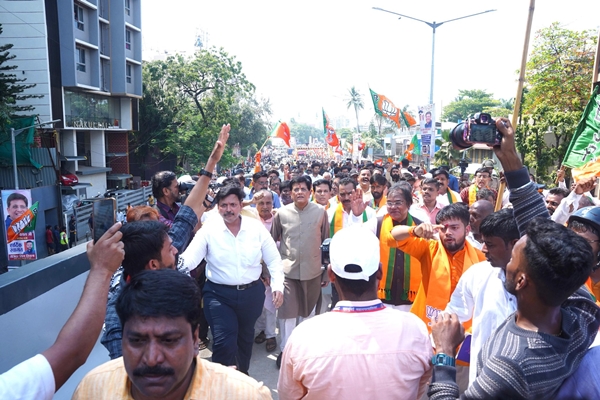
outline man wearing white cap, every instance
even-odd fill
[[[394,399],[398,398],[417,399],[424,393],[430,374],[430,360],[433,354],[425,324],[414,315],[385,307],[377,297],[378,280],[383,276],[379,259],[379,242],[373,232],[361,227],[347,227],[336,233],[330,242],[330,263],[328,267],[328,276],[339,292],[341,300],[332,311],[305,321],[295,329],[289,339],[283,356],[278,383],[279,399],[341,399],[356,398],[357,394],[362,398]]]

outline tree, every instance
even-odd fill
[[[264,99],[257,100],[254,96],[254,86],[247,79],[242,70],[242,65],[222,49],[211,48],[198,50],[192,58],[186,58],[181,55],[172,56],[165,61],[156,61],[143,64],[143,97],[140,103],[140,131],[133,136],[132,144],[139,156],[144,157],[153,149],[159,148],[161,156],[175,156],[178,167],[186,171],[198,170],[211,152],[213,144],[223,123],[232,123],[230,143],[239,143],[241,148],[250,148],[265,140],[269,130],[267,120],[271,113],[269,101]],[[232,160],[227,151],[222,158],[222,164]]]
[[[549,169],[555,169],[555,164],[561,162],[583,111],[589,99],[596,38],[596,32],[591,30],[573,31],[562,27],[556,22],[537,32],[527,66],[526,77],[527,91],[524,97],[521,124],[518,131],[523,136],[519,142],[520,146],[519,150],[524,152],[525,165],[535,168],[539,179],[550,181]]]
[[[322,137],[324,136],[323,131],[310,125],[299,123],[292,119],[289,125],[292,138],[293,136],[296,140],[297,144],[308,144],[310,138]]]
[[[0,45],[0,130],[4,131],[5,127],[10,123],[12,117],[16,114],[22,112],[32,111],[35,108],[31,105],[27,106],[18,103],[31,98],[40,98],[40,95],[32,95],[22,94],[26,90],[35,87],[35,84],[21,84],[27,80],[24,78],[17,78],[16,74],[9,72],[16,69],[17,65],[7,65],[8,62],[16,58],[16,56],[9,53],[9,51],[13,46],[11,43],[4,45]],[[2,26],[0,23],[0,36],[2,33]]]
[[[442,118],[443,120],[455,122],[466,119],[470,115],[472,115],[478,112],[486,112],[501,105],[501,101],[493,99],[492,95],[483,90],[474,89],[476,90],[459,90],[459,95],[454,100],[444,107]]]
[[[347,109],[354,108],[355,112],[356,119],[357,125],[357,133],[360,133],[359,121],[358,116],[358,109],[364,109],[364,103],[362,99],[362,96],[353,85],[349,90],[349,97],[346,98],[347,104],[346,103]]]
[[[436,139],[435,144],[441,148],[435,153],[434,158],[435,165],[447,165],[451,167],[458,165],[459,160],[462,158],[462,153],[459,151],[453,148],[452,144],[449,137],[450,131],[448,130],[442,130],[441,135],[443,139]]]

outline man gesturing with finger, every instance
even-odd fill
[[[420,261],[422,273],[422,284],[414,301],[411,311],[418,316],[429,326],[436,316],[444,310],[463,272],[474,264],[485,260],[484,254],[469,243],[466,238],[470,231],[468,207],[462,203],[455,203],[441,209],[436,217],[437,224],[425,223],[412,227],[401,225],[394,227],[391,232],[392,236],[398,241],[398,248],[405,253],[414,257]]]

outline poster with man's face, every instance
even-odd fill
[[[429,138],[428,141],[429,146],[427,147],[426,151],[422,149],[422,155],[425,157],[429,157],[433,158],[435,150],[435,146],[433,145],[435,141],[435,108],[434,104],[429,104],[418,107],[419,121],[419,126],[421,133],[421,138],[424,135]]]
[[[37,253],[35,243],[35,234],[30,223],[32,219],[35,224],[35,214],[37,212],[37,205],[35,208],[35,213],[31,212],[32,204],[30,190],[3,190],[1,194],[3,211],[7,241],[7,252],[9,261],[18,260],[37,260]]]

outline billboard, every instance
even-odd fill
[[[422,155],[426,158],[433,158],[435,151],[435,108],[434,104],[428,104],[423,106],[418,106],[419,124],[419,129],[421,133]]]
[[[38,202],[32,204],[30,190],[3,190],[1,193],[3,211],[4,209],[8,259],[9,261],[20,260],[37,260],[37,250],[35,240],[35,226],[38,209]]]

